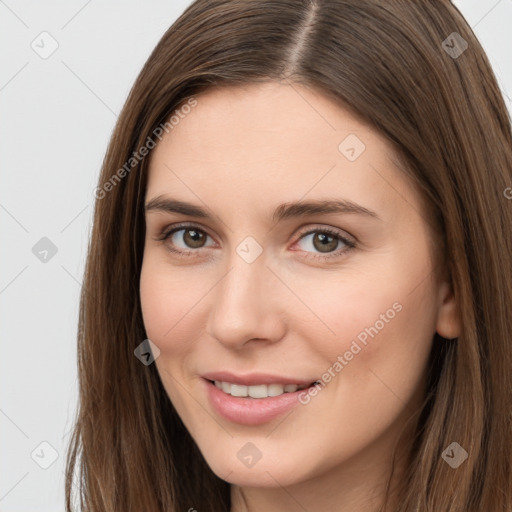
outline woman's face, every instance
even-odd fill
[[[280,487],[297,485],[329,475],[363,478],[387,470],[394,442],[405,422],[423,398],[429,351],[436,331],[448,338],[457,335],[448,286],[436,283],[430,254],[429,227],[419,197],[391,159],[392,153],[385,139],[332,101],[304,87],[271,83],[211,90],[197,97],[196,106],[182,111],[178,121],[153,151],[146,195],[146,237],[140,289],[146,335],[161,351],[155,362],[168,396],[213,471],[224,480],[247,487]]]

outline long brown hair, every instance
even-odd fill
[[[190,510],[222,512],[230,509],[230,486],[210,470],[165,393],[154,364],[144,366],[134,355],[134,350],[146,337],[140,308],[139,283],[145,232],[143,205],[150,155],[140,158],[141,150],[164,123],[171,132],[170,115],[209,88],[274,80],[311,87],[343,105],[386,138],[394,147],[403,171],[419,187],[438,228],[442,260],[460,309],[462,332],[459,338],[445,341],[436,334],[432,351],[428,389],[395,512],[512,511],[512,201],[506,191],[512,187],[512,139],[510,117],[486,54],[459,10],[446,0],[195,0],[165,33],[137,78],[115,127],[101,172],[80,305],[78,345],[79,407],[69,448],[66,471],[66,511],[73,510],[73,487],[77,488],[81,510],[89,512],[170,511]],[[468,459],[454,470],[440,456],[453,441],[468,451]]]

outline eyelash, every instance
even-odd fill
[[[300,240],[306,236],[313,233],[318,233],[327,234],[344,243],[347,247],[322,255],[320,252],[307,257],[309,258],[326,260],[332,258],[338,258],[344,255],[352,249],[356,248],[356,243],[350,240],[331,228],[317,228],[302,232],[299,239]],[[157,241],[164,242],[170,238],[175,232],[188,229],[198,231],[208,236],[210,236],[207,232],[196,225],[190,224],[181,224],[162,232],[159,237],[153,238]],[[177,250],[167,245],[166,249],[180,257],[192,257],[201,249],[191,250]]]

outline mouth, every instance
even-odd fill
[[[258,384],[256,380],[253,384],[249,385],[220,380],[212,380],[208,378],[203,378],[206,396],[213,410],[224,419],[234,424],[252,426],[264,424],[282,416],[287,412],[301,403],[301,394],[309,392],[306,390],[320,381],[316,381],[309,383],[296,383],[298,384],[272,382],[268,384]]]
[[[225,381],[212,380],[206,379],[212,384],[216,386],[216,388],[233,397],[243,398],[262,399],[280,396],[287,393],[292,393],[306,389],[314,385],[320,381],[315,381],[308,384],[282,384],[278,383],[268,384],[244,385],[232,383]]]

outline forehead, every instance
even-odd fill
[[[157,145],[152,153],[146,197],[168,193],[190,199],[195,195],[224,205],[227,199],[240,207],[257,206],[302,198],[326,197],[347,197],[351,200],[372,205],[372,209],[383,210],[394,216],[418,202],[405,177],[392,162],[393,151],[387,141],[371,128],[357,119],[341,106],[320,93],[296,84],[292,86],[275,83],[266,83],[210,89],[196,97],[197,105],[187,111]]]

